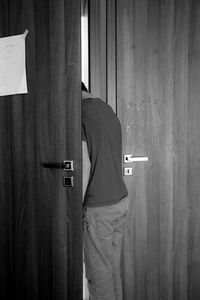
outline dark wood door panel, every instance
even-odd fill
[[[1,253],[0,288],[0,299],[7,299],[12,295],[24,299],[82,299],[82,262],[81,199],[80,140],[80,102],[81,98],[80,85],[80,1],[37,1],[0,1],[0,37],[23,33],[26,27],[29,31],[26,40],[26,57],[28,88],[28,94],[0,97],[0,117],[1,127],[0,138],[1,182],[0,193],[1,199],[0,222],[1,226],[0,249]],[[63,176],[67,176],[67,171],[42,168],[42,162],[56,161],[60,162],[65,159],[73,159],[75,164],[74,177],[74,188],[66,189],[63,185]]]

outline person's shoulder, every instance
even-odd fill
[[[89,99],[85,99],[81,102],[83,103],[82,108],[82,114],[83,118],[87,118],[89,120],[93,121],[97,124],[98,123],[102,126],[104,127],[113,122],[116,122],[117,117],[113,110],[111,106],[99,98],[87,98]]]
[[[93,111],[94,112],[98,109],[102,107],[102,103],[103,101],[98,98],[85,98],[87,99],[83,99],[82,102],[82,109],[87,112]]]
[[[83,100],[82,103],[82,107],[88,109],[94,109],[113,112],[113,111],[110,105],[105,102],[99,98],[97,97],[95,98],[88,98]]]

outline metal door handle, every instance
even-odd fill
[[[124,163],[138,162],[141,161],[148,161],[148,157],[146,156],[133,156],[133,154],[128,154],[124,155]]]
[[[45,168],[61,169],[68,171],[72,171],[74,170],[73,165],[73,161],[69,160],[65,160],[61,162],[42,162],[42,166]]]

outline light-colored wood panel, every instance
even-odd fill
[[[130,201],[129,242],[126,237],[125,252],[130,245],[131,255],[126,257],[123,262],[124,294],[125,299],[171,300],[176,299],[198,299],[200,295],[198,280],[200,275],[199,252],[200,243],[199,224],[199,155],[200,151],[199,118],[199,74],[200,70],[199,57],[200,38],[199,25],[200,3],[196,0],[164,0],[160,1],[154,0],[122,0],[117,0],[116,5],[116,76],[117,91],[116,98],[117,114],[122,124],[123,138],[123,154],[144,155],[150,157],[148,163],[137,163],[126,165],[134,168],[133,177],[126,177],[125,181],[128,188]],[[108,84],[108,95],[112,94],[112,86]],[[112,36],[107,49],[111,49],[113,40]],[[127,277],[134,281],[130,287]],[[126,269],[127,263],[132,267],[131,271]],[[115,68],[112,64],[106,68],[111,68],[109,72]],[[111,53],[106,58],[109,65]],[[113,100],[108,100],[114,107]],[[112,7],[111,2],[106,9]]]
[[[189,2],[186,0],[184,1],[175,1],[174,32],[174,89],[173,140],[173,149],[174,157],[173,164],[174,168],[173,173],[173,195],[174,199],[173,214],[174,223],[173,221],[174,257],[174,262],[173,285],[174,289],[173,294],[174,298],[182,300],[187,299],[187,238],[188,223],[187,208],[188,194],[187,190],[188,174],[188,166],[187,162],[188,154],[188,79],[188,46],[189,36],[188,38],[189,30]]]
[[[159,156],[159,163],[161,167],[160,176],[161,176],[160,195],[160,272],[160,291],[161,299],[172,299],[173,295],[173,89],[174,69],[173,65],[174,61],[173,50],[173,35],[174,13],[174,0],[166,0],[161,2],[161,24],[160,54],[161,58],[160,65],[161,75],[160,79],[161,89],[161,101],[162,101],[159,127],[160,137],[160,142],[158,154]]]
[[[117,113],[122,125],[123,137],[123,154],[141,154],[141,150],[144,154],[143,140],[146,120],[144,113],[146,107],[145,102],[145,88],[140,84],[145,81],[145,66],[143,62],[146,56],[145,50],[146,48],[145,42],[146,30],[146,3],[137,1],[118,1],[117,12]],[[134,283],[131,289],[125,284],[125,299],[146,299],[146,293],[147,244],[147,213],[146,208],[145,183],[146,179],[145,175],[144,166],[133,165],[134,174],[134,178],[124,178],[129,192],[130,205],[129,234],[129,241],[132,255],[129,263],[133,268],[131,276],[134,278]],[[130,275],[124,270],[123,277]],[[139,175],[142,174],[142,181]],[[134,113],[137,109],[138,114]]]
[[[192,5],[191,14],[190,40],[189,47],[189,88],[188,111],[188,188],[188,208],[190,212],[188,238],[188,300],[197,300],[200,296],[200,287],[199,283],[200,273],[200,227],[199,223],[200,209],[200,140],[200,120],[199,116],[200,110],[200,86],[199,82],[200,74],[200,5],[199,1],[193,1]]]
[[[146,188],[148,197],[147,198],[147,223],[148,227],[147,232],[147,291],[148,299],[160,299],[160,267],[159,263],[160,259],[160,202],[162,195],[160,192],[160,186],[161,188],[163,178],[161,177],[162,167],[160,163],[162,155],[160,147],[161,143],[161,133],[160,126],[162,122],[161,115],[163,111],[160,78],[161,74],[160,65],[161,61],[160,44],[161,29],[160,26],[161,19],[160,14],[160,3],[157,1],[151,1],[151,5],[148,6],[147,17],[147,59],[146,64],[147,80],[146,84],[147,102],[147,123],[148,131],[147,129],[148,143],[145,147],[149,157],[149,167],[147,173],[147,184]]]

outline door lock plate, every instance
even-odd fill
[[[133,168],[129,167],[128,169],[127,167],[122,170],[125,172],[123,172],[125,176],[132,176],[133,174]]]
[[[66,187],[73,187],[74,182],[73,181],[74,178],[72,177],[65,177],[64,175],[63,180],[63,186]]]

